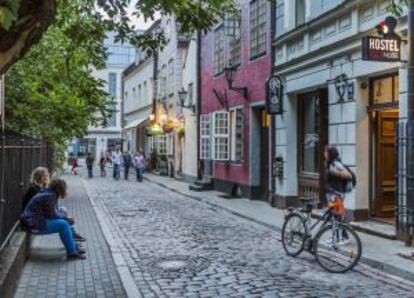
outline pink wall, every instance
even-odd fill
[[[270,2],[267,0],[267,39],[266,43],[267,49],[265,55],[250,61],[249,43],[250,35],[250,15],[249,6],[250,0],[240,0],[238,2],[242,8],[242,62],[238,70],[233,86],[244,86],[248,87],[249,93],[249,100],[244,99],[241,95],[233,91],[227,90],[228,99],[230,108],[236,106],[244,105],[244,160],[243,164],[233,164],[229,162],[214,162],[213,173],[213,177],[219,179],[239,183],[245,185],[249,185],[249,155],[250,143],[249,141],[251,104],[257,102],[264,102],[266,93],[265,88],[265,84],[271,73],[271,63]],[[214,30],[212,30],[202,37],[201,48],[201,73],[202,91],[201,114],[208,114],[218,110],[224,109],[217,100],[213,92],[213,88],[224,94],[224,90],[229,88],[223,74],[214,78]]]

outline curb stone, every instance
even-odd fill
[[[376,277],[381,276],[388,282],[394,281],[396,286],[400,286],[404,288],[413,289],[414,287],[414,275],[413,273],[389,264],[367,257],[361,256],[360,262],[357,267],[353,269],[355,271],[366,276],[376,275]],[[224,206],[206,200],[205,198],[194,196],[171,187],[164,183],[152,180],[151,178],[144,177],[144,179],[151,183],[158,185],[171,191],[191,199],[204,203],[208,205],[228,212],[239,217],[276,231],[280,233],[282,228],[276,225],[267,223]],[[369,266],[370,266],[376,269],[374,273]]]
[[[129,269],[118,244],[119,242],[114,238],[112,233],[109,228],[110,224],[109,214],[106,208],[103,204],[99,202],[94,200],[92,195],[93,191],[86,185],[87,182],[82,178],[82,182],[86,190],[87,195],[90,202],[97,217],[98,221],[100,225],[106,241],[109,247],[119,275],[123,286],[128,298],[138,298],[142,297],[141,293],[138,288]]]

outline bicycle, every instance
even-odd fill
[[[304,208],[300,209],[289,208],[282,229],[282,244],[285,251],[289,256],[296,257],[306,249],[309,252],[314,255],[316,260],[321,267],[332,273],[343,273],[353,268],[358,262],[362,253],[362,247],[360,239],[357,233],[347,224],[342,221],[335,211],[339,209],[338,203],[342,203],[342,198],[340,194],[336,194],[335,203],[330,205],[323,215],[311,226],[311,213],[314,205],[310,203],[306,203]],[[315,233],[311,233],[322,221],[322,223]]]

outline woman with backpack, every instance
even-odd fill
[[[351,170],[346,166],[342,162],[339,156],[339,153],[337,148],[333,146],[327,145],[324,152],[325,161],[326,179],[326,197],[328,205],[334,207],[334,211],[338,217],[343,221],[345,217],[345,208],[343,202],[346,193],[352,190],[352,185],[350,188],[349,184],[353,185],[355,177]],[[343,231],[342,239],[345,243],[348,238],[346,231]]]

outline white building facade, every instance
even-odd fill
[[[152,112],[153,107],[154,81],[154,57],[151,55],[138,60],[124,71],[122,80],[123,88],[123,109],[123,131],[124,149],[134,153],[139,150],[148,153],[147,138],[145,134],[145,129],[149,122],[149,118]]]
[[[133,45],[116,43],[114,39],[115,33],[108,33],[104,44],[107,49],[108,57],[106,63],[106,68],[102,70],[96,71],[92,74],[97,78],[106,82],[105,88],[109,95],[108,102],[108,107],[112,110],[112,114],[108,121],[108,126],[90,126],[88,129],[88,135],[79,140],[72,140],[69,146],[70,153],[80,157],[84,157],[87,153],[91,153],[96,159],[102,154],[114,150],[116,146],[122,146],[122,137],[121,132],[122,128],[121,117],[122,87],[122,74],[125,68],[135,60],[137,51]]]
[[[342,161],[356,173],[357,185],[354,191],[346,196],[345,203],[348,219],[353,220],[377,219],[395,224],[396,206],[406,199],[398,196],[398,189],[404,189],[404,179],[397,179],[399,171],[403,171],[403,151],[397,149],[398,127],[406,120],[406,83],[407,71],[404,62],[388,63],[362,60],[362,36],[377,35],[375,27],[389,15],[386,9],[389,1],[351,0],[306,0],[300,1],[276,0],[276,10],[273,73],[282,77],[284,83],[283,114],[276,116],[276,142],[275,155],[283,164],[282,174],[275,178],[274,205],[281,207],[298,204],[300,198],[312,199],[315,204],[324,204],[324,165],[323,154],[324,146],[328,144],[336,146],[339,150]],[[397,30],[403,39],[406,34],[406,18],[399,18]],[[340,84],[345,84],[342,90]]]
[[[183,178],[189,181],[195,180],[197,175],[197,130],[195,108],[182,108],[179,102],[179,92],[184,90],[187,94],[185,105],[195,105],[197,100],[197,73],[196,69],[197,61],[197,57],[196,53],[197,45],[195,41],[190,42],[189,39],[183,36],[179,32],[179,25],[176,21],[174,16],[163,16],[160,22],[160,26],[169,42],[158,52],[157,71],[157,99],[158,105],[163,106],[165,113],[165,117],[179,123],[184,126],[184,135],[178,133],[177,129],[172,132],[167,134],[165,139],[166,145],[166,152],[168,167],[169,176]]]

